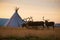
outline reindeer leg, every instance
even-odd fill
[[[47,29],[49,29],[49,26],[47,26]]]
[[[54,29],[54,24],[53,26],[53,31]]]
[[[43,30],[45,28],[43,24]]]

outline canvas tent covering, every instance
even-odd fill
[[[14,27],[21,27],[24,22],[20,16],[19,16],[17,11],[19,10],[17,9],[16,9],[14,14],[13,15],[10,20],[8,20],[6,24],[5,25],[5,26]]]

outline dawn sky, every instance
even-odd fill
[[[60,0],[0,0],[0,18],[12,18],[10,17],[14,14],[15,8],[16,6],[20,8],[18,12],[19,14],[22,18],[23,19],[28,17],[31,16],[33,17],[34,21],[41,21],[43,16],[46,18],[44,19],[49,19],[49,21],[53,21],[57,23],[60,23]]]

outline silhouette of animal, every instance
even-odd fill
[[[51,26],[53,27],[54,30],[54,24],[56,23],[52,22],[47,22],[49,21],[45,20],[45,24],[47,27],[48,29],[50,25]]]
[[[42,21],[38,21],[32,22],[34,21],[29,21],[25,24],[22,25],[28,28],[29,27],[36,28],[37,30],[38,26],[43,26],[44,29],[44,22]]]

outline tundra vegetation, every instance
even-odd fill
[[[60,40],[60,28],[59,27],[55,27],[53,31],[53,28],[50,27],[49,29],[45,28],[44,30],[38,29],[39,30],[31,29],[23,28],[19,28],[7,27],[0,27],[0,40]]]

